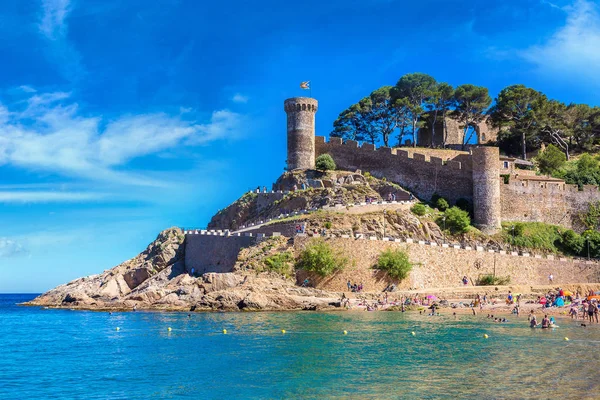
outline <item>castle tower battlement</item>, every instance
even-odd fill
[[[284,108],[287,115],[287,166],[288,170],[303,169],[315,169],[315,116],[318,106],[318,102],[316,99],[304,97],[295,97],[285,100],[284,104]]]
[[[472,154],[473,197],[474,213],[474,222],[477,227],[485,233],[491,234],[497,232],[501,227],[500,178],[499,149],[496,147],[478,147],[473,149]]]

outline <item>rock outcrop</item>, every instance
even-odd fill
[[[28,305],[85,309],[115,310],[148,309],[189,311],[216,310],[234,311],[241,310],[291,310],[332,308],[339,305],[339,295],[316,289],[296,287],[293,280],[271,273],[260,273],[252,270],[229,273],[207,273],[200,277],[191,276],[186,272],[183,264],[184,256],[184,235],[179,228],[171,228],[160,233],[155,241],[148,246],[146,250],[136,257],[100,274],[81,278],[55,288],[31,301]]]

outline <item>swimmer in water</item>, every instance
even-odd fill
[[[550,320],[547,315],[545,315],[542,321],[542,328],[545,329],[550,327]]]
[[[536,319],[534,314],[530,320],[530,326],[531,328],[535,328],[538,324]]]

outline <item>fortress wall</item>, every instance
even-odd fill
[[[369,173],[378,178],[384,177],[407,188],[421,199],[429,200],[435,192],[448,199],[452,203],[461,198],[472,200],[473,191],[471,166],[455,161],[448,161],[444,164],[440,158],[418,153],[411,154],[401,149],[394,149],[383,147],[376,149],[372,145],[364,144],[360,148],[355,140],[344,143],[338,138],[332,138],[326,143],[323,137],[316,137],[315,145],[316,155],[329,153],[334,159],[339,169],[354,171],[358,169]]]
[[[209,272],[223,273],[232,271],[239,253],[242,248],[248,247],[256,243],[257,239],[255,236],[226,236],[199,234],[186,234],[185,239],[185,262],[186,270],[190,272],[193,267],[198,274]]]
[[[583,191],[579,191],[577,186],[559,183],[513,180],[508,184],[500,184],[501,197],[502,219],[506,221],[541,222],[560,225],[580,231],[583,229],[578,219],[578,214],[587,210],[590,202],[600,201],[600,190],[595,186],[585,186]]]
[[[597,282],[600,274],[600,264],[595,262],[589,263],[567,259],[563,261],[544,258],[514,256],[503,254],[413,243],[401,243],[381,241],[332,238],[326,241],[350,260],[348,266],[342,271],[330,277],[322,279],[311,277],[319,288],[335,291],[347,291],[346,283],[349,279],[353,283],[364,283],[366,292],[382,290],[392,281],[383,273],[372,268],[381,252],[389,248],[399,248],[407,252],[410,260],[414,265],[409,277],[397,285],[401,289],[413,289],[451,287],[461,286],[460,280],[465,274],[475,282],[480,275],[493,273],[495,264],[496,276],[511,276],[511,285],[538,285],[547,284],[547,277],[551,272],[555,277],[556,284],[583,283]],[[307,237],[295,237],[294,242],[295,249],[300,250],[312,239]],[[298,278],[302,281],[307,273],[303,273]]]

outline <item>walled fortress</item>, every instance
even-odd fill
[[[600,200],[600,189],[596,186],[585,186],[582,191],[575,185],[569,185],[558,179],[534,175],[531,171],[517,169],[518,160],[500,156],[498,147],[480,146],[471,148],[470,153],[451,151],[445,152],[441,150],[417,149],[418,153],[400,148],[378,147],[365,143],[361,145],[355,141],[332,138],[327,141],[322,137],[315,137],[315,115],[318,109],[318,101],[312,98],[297,97],[285,100],[284,107],[287,114],[287,156],[288,170],[315,168],[315,158],[322,154],[330,154],[335,161],[338,169],[351,171],[360,170],[401,185],[422,200],[429,201],[435,193],[444,197],[452,204],[461,199],[467,199],[473,206],[475,225],[485,233],[493,233],[499,230],[501,221],[544,222],[580,230],[579,214],[587,210],[588,204]]]

